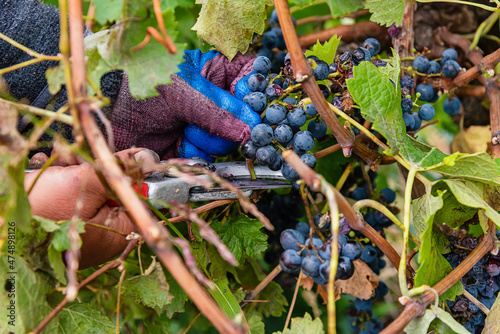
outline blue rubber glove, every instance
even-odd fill
[[[244,90],[249,92],[246,82],[247,75],[236,84],[235,93],[240,99],[232,95],[223,89],[213,84],[207,79],[201,75],[203,68],[208,61],[216,57],[219,53],[215,51],[211,51],[203,53],[199,50],[186,50],[184,56],[185,62],[179,65],[180,72],[176,74],[185,81],[192,87],[201,93],[223,109],[228,111],[238,119],[249,125],[250,129],[256,125],[261,123],[261,117],[248,105],[240,100],[244,95],[240,96]],[[188,125],[185,129],[181,144],[179,148],[179,154],[183,157],[188,158],[197,156],[213,162],[212,156],[220,156],[225,155],[236,149],[239,145],[239,143],[226,140],[219,137],[215,134],[211,134],[197,126],[193,125]]]

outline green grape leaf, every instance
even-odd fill
[[[60,228],[55,231],[53,236],[52,243],[54,249],[61,252],[70,249],[70,239],[68,233],[71,223],[71,221],[67,221],[60,224]],[[79,234],[84,233],[84,227],[85,223],[82,221],[78,221],[76,227]],[[79,247],[81,247],[82,243],[80,236],[79,239]]]
[[[0,174],[2,186],[0,186],[0,211],[6,223],[14,223],[16,232],[19,231],[29,233],[31,220],[31,209],[26,192],[24,188],[24,169],[21,161],[11,162],[18,159],[12,156],[1,154],[0,159]],[[10,124],[3,124],[3,131],[7,132]],[[1,116],[5,118],[10,116],[4,115]],[[5,147],[9,144],[4,141]],[[9,140],[14,138],[5,138]],[[0,108],[5,107],[0,105]],[[18,135],[17,130],[15,130]]]
[[[314,170],[319,174],[323,175],[327,181],[331,184],[335,185],[340,178],[346,165],[354,159],[351,157],[347,158],[343,155],[342,150],[337,150],[337,151],[322,158],[317,160],[317,164]],[[330,139],[329,140],[317,142],[311,152],[314,153],[331,146],[337,143],[334,140]]]
[[[213,280],[223,280],[227,282],[227,274],[228,272],[232,274],[238,283],[240,283],[239,277],[237,273],[235,268],[223,259],[220,255],[216,247],[212,245],[207,245],[207,253],[210,260],[210,275]]]
[[[21,333],[27,333],[36,327],[53,308],[48,303],[46,297],[54,288],[49,275],[40,271],[34,271],[29,267],[27,262],[20,256],[10,256],[3,255],[0,259],[0,270],[3,274],[2,279],[2,289],[0,289],[0,304],[4,310],[3,318],[0,322],[0,333],[7,333],[12,332],[16,334]],[[45,329],[47,333],[57,333],[57,321],[51,321]],[[15,279],[14,290],[7,291],[6,287],[12,287],[6,282],[13,275]],[[12,313],[7,309],[14,301],[15,312],[15,316],[9,317]],[[13,271],[17,274],[7,274]],[[14,262],[8,263],[13,259]],[[9,267],[14,264],[14,267]],[[10,323],[8,321],[15,321]]]
[[[349,1],[337,0],[327,0],[327,2],[329,6],[331,11],[331,15],[334,17],[342,17],[346,15],[347,14],[352,13],[360,9],[364,8],[364,1],[366,0],[353,0]]]
[[[484,333],[500,333],[500,298],[497,298],[492,306],[488,315],[486,318],[484,328]]]
[[[246,53],[253,38],[254,33],[262,34],[266,25],[266,12],[265,8],[266,4],[272,4],[267,0],[237,0],[231,1],[203,0],[196,3],[202,3],[202,7],[197,21],[192,29],[197,31],[198,36],[201,40],[214,46],[218,50],[231,60],[238,52]]]
[[[169,284],[169,294],[173,297],[166,307],[166,315],[171,319],[175,313],[180,312],[184,312],[184,307],[185,303],[188,299],[188,295],[185,292],[179,285],[176,280],[169,276],[168,280]]]
[[[214,222],[211,226],[231,252],[235,257],[238,262],[240,262],[244,254],[253,257],[265,251],[268,247],[267,240],[267,235],[261,230],[263,226],[261,222],[257,219],[252,219],[245,215],[239,215],[222,224],[221,222]]]
[[[85,303],[77,304],[70,305],[62,309],[59,319],[59,326],[64,329],[64,332],[77,334],[96,333],[106,333],[110,334],[115,333],[115,325],[112,321],[90,305]]]
[[[222,280],[214,281],[215,288],[209,291],[212,296],[216,302],[222,310],[230,319],[234,319],[239,314],[243,315],[243,311],[236,300],[235,297],[226,283]]]
[[[312,46],[312,50],[306,50],[305,55],[307,57],[312,55],[316,56],[321,60],[325,61],[327,64],[331,64],[335,58],[337,48],[340,42],[341,38],[335,35],[330,38],[330,40],[322,44],[318,41],[315,45]]]
[[[408,156],[404,157],[422,167],[426,168],[440,164],[448,156],[435,147],[428,145],[417,140],[412,137],[407,135],[405,139],[409,149],[407,152]]]
[[[153,267],[153,271],[147,275],[139,275],[123,281],[123,297],[132,299],[137,303],[141,303],[146,306],[153,308],[162,310],[172,301],[173,297],[169,291],[170,287],[167,281],[161,265],[159,262],[154,261],[151,265]]]
[[[429,170],[437,172],[443,175],[458,178],[464,178],[473,181],[483,182],[483,183],[500,185],[500,171],[489,154],[482,152],[471,154],[466,154],[457,152],[445,158],[443,162]]]
[[[254,312],[253,312],[249,315],[247,314],[246,316],[250,330],[251,334],[265,334],[265,325],[260,316]]]
[[[33,219],[38,222],[39,222],[41,228],[45,231],[50,233],[60,229],[60,225],[53,221],[42,217],[37,216],[33,216]]]
[[[276,332],[273,334],[321,334],[325,333],[322,321],[319,317],[313,320],[310,314],[306,313],[303,318],[291,318],[291,329],[286,329],[282,332]]]
[[[95,10],[95,19],[100,25],[104,25],[107,23],[117,22],[120,18],[123,10],[123,6],[124,0],[94,0]]]
[[[189,8],[193,7],[194,3],[192,0],[160,0],[160,5],[162,9],[174,9],[177,7],[184,7]]]
[[[413,320],[405,327],[405,331],[406,333],[417,334],[427,334],[429,326],[436,317],[436,316],[432,310],[428,309],[427,308],[424,314],[425,315],[419,316],[417,317]]]
[[[346,79],[348,89],[355,102],[360,106],[361,112],[365,119],[373,123],[373,128],[384,136],[388,141],[393,152],[400,152],[406,157],[410,156],[410,151],[411,147],[406,139],[406,131],[402,116],[401,105],[401,96],[391,82],[388,76],[384,74],[374,65],[370,62],[364,61],[353,68],[354,79]]]
[[[403,19],[406,0],[366,0],[365,5],[369,10],[373,14],[370,19],[382,25],[390,25],[394,23],[397,25],[401,24]]]
[[[389,60],[386,65],[386,66],[377,68],[384,74],[387,75],[387,76],[391,81],[395,83],[399,83],[400,67],[400,61],[399,54],[392,48],[391,48],[393,55],[393,56],[389,58]]]
[[[458,228],[464,223],[472,218],[477,213],[477,209],[469,207],[457,201],[457,200],[450,191],[446,191],[443,196],[443,201],[444,203],[443,208],[438,211],[435,216],[435,220],[439,225],[444,223],[453,228]]]
[[[280,285],[273,281],[258,295],[260,299],[269,301],[265,303],[258,303],[255,311],[261,312],[264,317],[269,317],[271,316],[276,317],[280,317],[284,311],[286,312],[285,306],[289,305],[284,295],[284,292]]]
[[[417,271],[415,282],[416,286],[426,285],[433,286],[454,269],[451,266],[442,254],[448,242],[438,227],[434,223],[434,217],[437,211],[443,207],[442,191],[438,191],[437,197],[429,193],[413,201],[413,220],[417,233],[422,241],[418,259],[420,266]],[[440,298],[442,300],[449,299],[454,300],[457,295],[463,293],[463,287],[460,281],[445,292]],[[422,234],[423,226],[425,226],[425,230]]]
[[[50,244],[48,250],[48,258],[50,265],[54,271],[54,273],[56,277],[61,284],[65,285],[67,284],[66,273],[66,267],[63,261],[62,251],[57,251],[52,244]]]
[[[290,7],[295,6],[302,7],[300,8],[305,7],[313,3],[316,0],[290,0],[289,3]]]
[[[500,214],[494,209],[489,205],[485,199],[486,192],[483,184],[479,183],[475,183],[467,180],[451,179],[443,180],[449,188],[459,203],[460,202],[462,204],[472,208],[476,208],[484,210],[484,214],[494,222],[497,227],[500,227]]]

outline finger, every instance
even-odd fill
[[[125,236],[134,231],[134,225],[124,211],[116,208],[111,208],[107,206],[103,206],[99,210],[94,218],[90,219],[88,223],[96,224],[121,233],[120,234],[101,228],[87,224],[85,226],[85,233],[81,234],[82,241],[81,256],[79,270],[104,263],[114,258],[122,252],[126,247],[128,243]]]
[[[143,148],[132,148],[115,153],[115,156],[119,159],[121,163],[124,168],[126,174],[135,180],[141,180],[149,175],[153,172],[157,170],[158,164],[160,161],[158,154],[151,150]]]
[[[48,157],[45,153],[41,152],[34,154],[33,156],[29,161],[28,168],[31,169],[39,169],[47,162],[49,158]]]

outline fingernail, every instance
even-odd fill
[[[160,158],[158,154],[151,150],[147,149],[145,150],[144,150],[137,152],[134,156],[136,160],[137,161],[152,162],[151,159],[152,157],[153,159],[155,164],[160,162]]]

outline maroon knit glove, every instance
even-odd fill
[[[113,108],[111,119],[115,145],[118,151],[134,146],[148,148],[158,153],[162,159],[178,157],[178,147],[186,125],[196,125],[212,134],[231,141],[240,142],[245,142],[250,139],[250,127],[227,111],[218,107],[215,103],[193,88],[185,81],[176,75],[172,75],[172,84],[157,86],[158,96],[143,100],[133,98],[129,92],[127,76],[124,74],[120,91]],[[204,65],[201,74],[215,85],[233,94],[234,87],[237,81],[245,75],[252,71],[254,56],[238,54],[231,62],[220,53]]]

